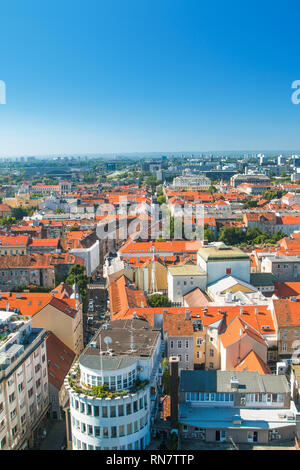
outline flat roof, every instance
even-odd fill
[[[168,267],[168,270],[172,276],[206,276],[206,273],[197,265],[180,265],[176,266],[172,266]]]
[[[79,363],[86,367],[97,370],[110,370],[121,369],[129,366],[134,363],[139,359],[149,359],[154,353],[161,331],[152,327],[147,321],[139,319],[133,319],[131,320],[118,320],[114,321],[106,328],[100,328],[85,349],[79,357]],[[101,351],[100,348],[100,338],[101,340]],[[111,349],[111,354],[107,351]]]
[[[230,407],[215,407],[189,406],[185,404],[180,404],[179,411],[179,423],[186,425],[195,426],[199,428],[213,429],[215,428],[220,429],[224,428],[231,429],[277,429],[281,427],[296,426],[295,419],[290,421],[286,418],[280,418],[280,414],[292,415],[296,416],[297,410],[292,401],[290,409],[275,409],[265,408],[261,409]],[[241,424],[233,423],[240,420]]]
[[[248,254],[243,252],[242,250],[236,247],[227,246],[223,244],[218,246],[213,246],[203,247],[198,250],[198,255],[206,261],[215,261],[232,259],[239,260],[243,260],[250,259]]]
[[[235,391],[231,386],[230,382],[232,377],[236,377],[238,381],[238,393],[289,393],[288,381],[284,375],[262,375],[257,372],[249,371],[224,371],[216,370],[212,371],[208,370],[182,370],[180,377],[180,384],[179,388],[180,392],[187,392],[234,393]]]

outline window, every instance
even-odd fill
[[[112,438],[116,438],[117,436],[117,428],[116,426],[112,426],[111,429],[111,436]]]
[[[182,342],[183,341],[179,340],[178,339],[177,344],[178,349],[182,348]]]
[[[131,403],[130,403],[126,405],[126,415],[130,415],[132,413],[131,408]]]
[[[210,349],[209,355],[210,357],[214,357],[214,350],[212,349]]]
[[[116,406],[111,406],[110,409],[110,417],[116,417]]]
[[[189,342],[187,339],[185,342],[185,347],[188,348],[189,348]]]
[[[118,416],[124,416],[124,405],[119,405],[118,408]]]
[[[107,418],[108,416],[107,406],[103,406],[102,409],[102,416],[103,418]]]
[[[200,347],[202,345],[203,341],[203,339],[201,338],[197,338],[197,346]]]
[[[185,361],[188,362],[189,360],[189,355],[186,355],[185,357]]]
[[[124,425],[120,425],[122,426],[119,426],[119,437],[121,437],[125,435],[125,430]]]
[[[170,349],[173,349],[174,347],[174,341],[170,341]]]

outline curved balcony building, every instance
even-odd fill
[[[65,385],[70,395],[70,421],[72,436],[72,449],[77,450],[135,450],[144,449],[149,443],[151,418],[155,409],[155,402],[158,384],[158,372],[162,349],[160,330],[154,329],[146,321],[138,319],[115,321],[99,330],[83,352],[65,380]]]

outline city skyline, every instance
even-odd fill
[[[297,4],[289,1],[283,10],[279,2],[245,2],[241,5],[233,1],[208,5],[198,1],[130,1],[125,3],[119,0],[108,2],[91,0],[86,3],[65,1],[63,5],[56,1],[45,7],[35,0],[29,3],[17,0],[18,9],[8,4],[2,6],[0,41],[1,60],[0,79],[6,86],[6,104],[0,105],[0,157],[30,155],[75,154],[105,154],[163,152],[187,152],[191,149],[223,151],[233,149],[283,149],[300,148],[299,130],[300,118],[300,106],[292,103],[292,83],[300,77],[297,44]]]

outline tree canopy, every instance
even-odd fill
[[[171,305],[171,303],[167,297],[161,294],[153,294],[149,296],[148,300],[148,304],[152,307],[158,308],[159,307],[170,307]]]

